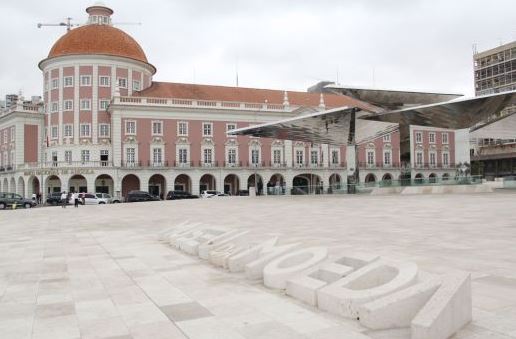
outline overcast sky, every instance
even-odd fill
[[[235,86],[235,73],[238,68],[239,86],[294,90],[303,90],[321,80],[338,81],[342,84],[367,87],[455,92],[473,96],[472,45],[476,44],[479,51],[516,40],[516,0],[335,0],[299,1],[269,0],[256,1],[234,0],[104,0],[105,4],[114,10],[113,22],[143,22],[142,26],[118,26],[135,38],[142,46],[150,62],[158,68],[153,80]],[[76,23],[85,23],[87,15],[83,10],[95,1],[73,0],[20,0],[1,2],[0,36],[3,47],[0,56],[0,96],[22,90],[25,96],[40,95],[42,91],[42,75],[36,64],[46,57],[53,43],[66,32],[64,27],[36,28],[38,22],[60,22],[70,15]]]

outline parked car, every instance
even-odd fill
[[[223,193],[213,190],[206,190],[202,192],[201,195],[202,198],[210,198],[220,196],[229,196],[229,194]]]
[[[95,196],[99,199],[106,202],[108,204],[115,203],[119,203],[121,202],[119,198],[117,197],[113,197],[109,194],[105,193],[95,193]]]
[[[184,191],[169,191],[166,197],[166,200],[171,200],[190,199],[194,199],[199,198],[199,196],[191,194],[191,193]]]
[[[50,205],[54,205],[55,206],[61,204],[61,192],[52,192],[48,197],[47,195],[46,203]],[[70,203],[70,201],[67,202]]]
[[[103,198],[98,198],[96,194],[88,193],[79,193],[78,195],[79,199],[79,203],[85,205],[90,205],[107,204],[109,203],[107,199]],[[73,202],[74,201],[70,202],[73,203]]]
[[[12,208],[12,206],[16,204],[17,207],[30,208],[35,206],[36,202],[30,199],[26,199],[19,195],[14,193],[4,193],[0,192],[0,209]]]
[[[238,196],[249,196],[249,190],[238,190],[237,193]]]
[[[161,199],[158,197],[150,194],[150,193],[142,191],[130,191],[127,196],[128,197],[124,200],[127,202],[133,202],[154,201],[158,201]]]

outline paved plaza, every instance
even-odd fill
[[[516,193],[498,192],[489,194],[464,195],[376,196],[325,196],[237,197],[96,206],[36,208],[30,210],[0,211],[0,338],[225,338],[302,338],[323,339],[408,338],[409,330],[368,331],[357,322],[330,315],[247,279],[241,274],[229,273],[195,257],[187,255],[159,241],[157,235],[162,230],[186,220],[221,226],[250,230],[255,236],[278,235],[285,242],[301,241],[305,246],[326,245],[332,253],[360,251],[415,262],[426,272],[442,274],[462,270],[472,273],[473,322],[461,331],[455,338],[515,338],[516,332]]]

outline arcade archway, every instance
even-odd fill
[[[164,176],[160,174],[155,174],[150,177],[148,183],[148,192],[152,195],[160,197],[163,200],[166,194],[165,189],[166,191],[166,180]]]
[[[122,180],[122,196],[125,198],[130,191],[136,190],[140,190],[140,180],[136,175],[132,174],[127,174]]]
[[[230,174],[225,177],[224,182],[224,193],[232,195],[237,195],[240,188],[240,185],[238,176],[234,174]]]
[[[201,177],[199,182],[200,192],[207,190],[215,190],[216,188],[216,180],[214,176],[210,174],[206,174]]]
[[[177,191],[183,191],[187,192],[192,193],[192,190],[191,179],[188,175],[184,174],[183,174],[176,176],[174,183],[174,190]]]

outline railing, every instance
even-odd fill
[[[229,168],[238,168],[242,167],[242,161],[234,162],[230,162],[224,161],[223,164],[224,167]]]
[[[16,166],[14,165],[8,165],[4,166],[0,166],[0,172],[9,172],[14,171],[16,170]]]
[[[179,107],[222,108],[226,109],[243,110],[281,112],[290,112],[298,108],[296,106],[288,106],[281,104],[259,103],[236,102],[230,101],[199,100],[191,99],[163,98],[141,97],[131,97],[122,96],[114,98],[114,104],[148,105],[156,106]]]
[[[198,163],[199,167],[210,168],[214,167],[218,167],[218,161],[213,161],[209,162],[199,161]]]

